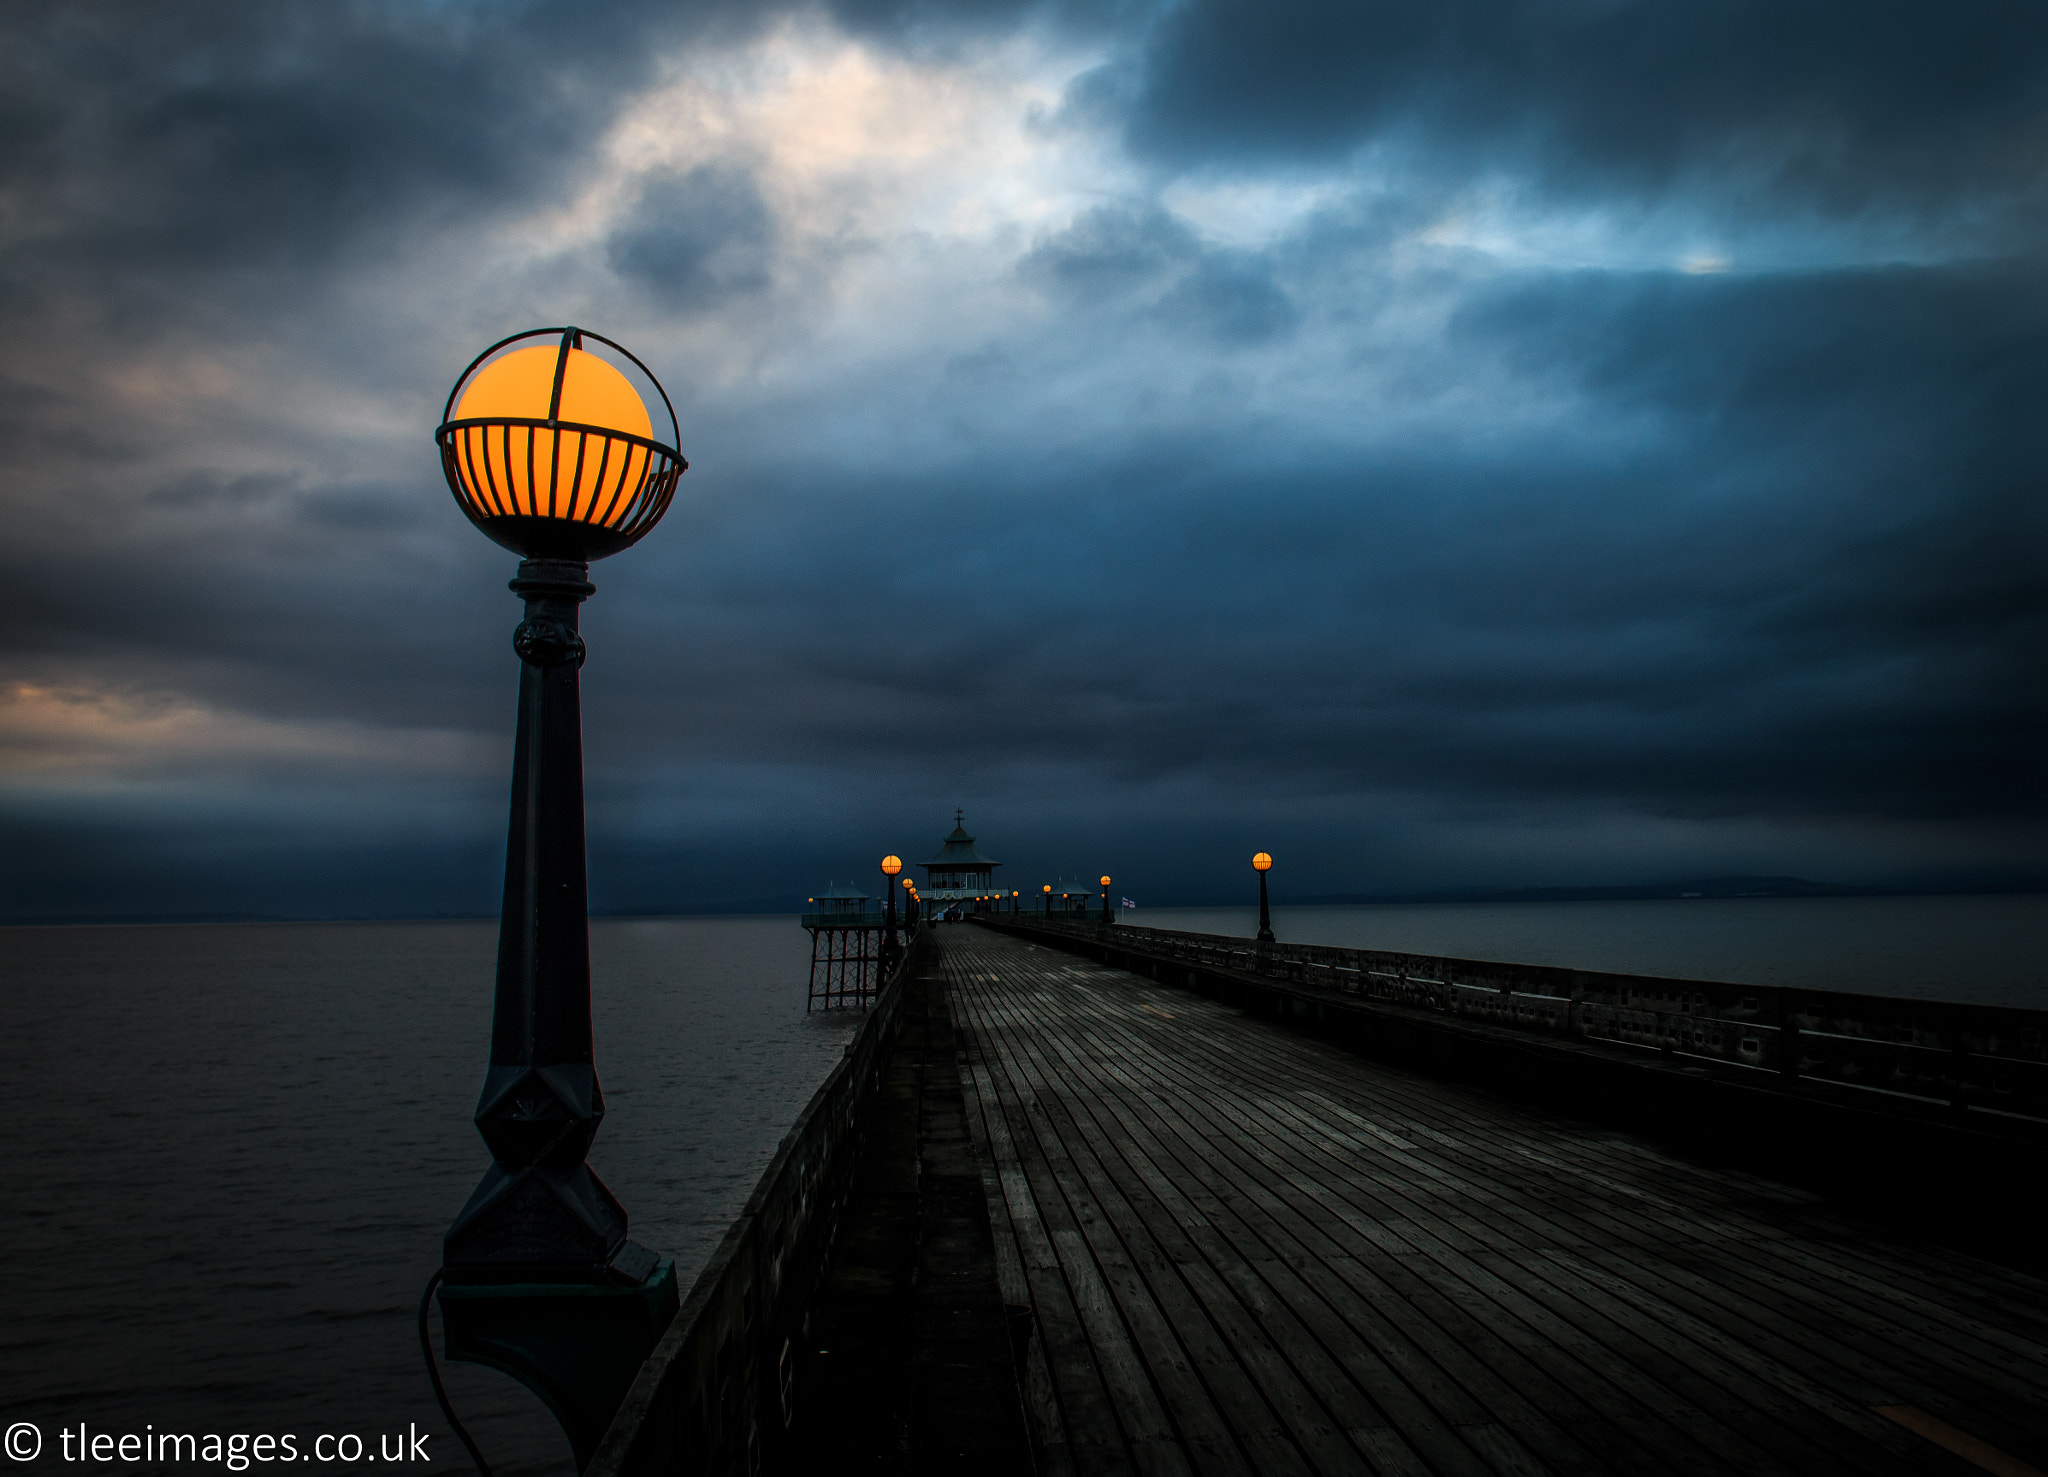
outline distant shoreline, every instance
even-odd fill
[[[1304,904],[1564,902],[1568,901],[1626,901],[1802,897],[1943,896],[2040,892],[2048,889],[2039,884],[1960,888],[1899,888],[1824,883],[1789,877],[1731,877],[1635,885],[1486,889],[1440,889],[1387,894],[1324,894],[1297,900]]]
[[[1313,894],[1276,901],[1275,907],[1437,905],[1530,903],[1910,897],[2032,896],[2048,893],[2048,881],[2023,881],[1968,887],[1877,887],[1827,883],[1787,877],[1734,877],[1651,884],[1535,888],[1422,890],[1409,892]],[[195,926],[258,924],[497,921],[497,913],[290,915],[221,912],[197,913],[50,914],[0,918],[0,927]],[[757,900],[716,906],[592,911],[592,920],[774,916],[801,913],[799,905]],[[1143,912],[1230,907],[1244,903],[1240,897],[1146,904]]]

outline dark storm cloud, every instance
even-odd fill
[[[182,361],[258,351],[330,384],[448,374],[431,322],[396,322],[345,301],[408,281],[405,252],[519,211],[565,201],[586,172],[595,137],[646,78],[663,46],[752,26],[766,13],[709,3],[684,8],[605,3],[272,6],[211,0],[174,5],[89,3],[9,9],[0,50],[0,86],[9,113],[0,133],[0,194],[10,232],[0,260],[0,328],[43,376],[0,384],[0,426],[16,497],[43,503],[49,517],[18,519],[16,533],[37,596],[30,619],[0,640],[19,652],[122,644],[170,663],[320,640],[337,607],[363,609],[363,583],[413,585],[445,552],[419,547],[420,490],[374,482],[378,469],[338,464],[322,438],[265,424],[289,420],[256,373],[241,374],[242,402],[206,410],[215,423],[116,419],[105,380],[161,351],[173,396]],[[354,644],[409,645],[357,617]],[[307,688],[303,662],[283,662],[278,686]],[[247,470],[252,444],[258,459],[297,462],[291,469]],[[458,322],[474,305],[457,298],[444,307]]]
[[[681,580],[704,601],[680,623],[736,626],[677,681],[701,730],[780,757],[885,742],[891,728],[993,735],[999,753],[1030,762],[1087,761],[1139,779],[1197,770],[1229,789],[1273,780],[1526,798],[1583,796],[1674,815],[1786,812],[1844,817],[2039,815],[2045,597],[2041,447],[2027,410],[2047,391],[2048,300],[2018,268],[1823,273],[1804,279],[1679,278],[1601,273],[1499,284],[1456,317],[1446,350],[1468,360],[1503,359],[1622,418],[1654,421],[1656,437],[1616,455],[1575,426],[1477,447],[1271,445],[1230,426],[1192,444],[1123,444],[1116,458],[1062,467],[1056,488],[1017,468],[948,503],[946,488],[848,488],[848,506],[902,513],[944,506],[943,522],[894,538],[794,519],[773,536],[783,560],[718,566],[713,550]],[[878,642],[865,615],[880,607],[905,638]],[[841,557],[850,532],[867,553]]]
[[[0,182],[37,228],[8,252],[17,291],[28,269],[146,277],[171,292],[195,270],[310,269],[348,249],[373,249],[388,232],[445,226],[564,188],[561,170],[587,150],[590,134],[645,77],[657,48],[718,19],[721,7],[588,3],[406,5],[366,3],[281,7],[221,0],[175,5],[91,1],[59,7],[16,7],[2,69],[10,114]]]
[[[1193,230],[1156,204],[1141,208],[1120,204],[1092,209],[1064,231],[1038,244],[1020,263],[1020,275],[1037,285],[1058,292],[1074,301],[1091,304],[1153,289],[1164,279],[1201,259],[1203,249]]]
[[[1203,0],[1154,12],[848,4],[832,12],[869,46],[929,60],[1037,26],[1111,52],[1044,131],[1101,123],[1135,144],[1140,178],[1015,249],[980,285],[904,292],[861,343],[809,347],[789,326],[847,311],[837,270],[932,245],[933,228],[805,247],[747,152],[646,169],[593,236],[506,268],[485,250],[493,224],[566,209],[603,162],[607,130],[668,61],[772,25],[767,10],[639,5],[82,6],[16,11],[0,54],[0,326],[75,370],[0,385],[16,544],[5,681],[290,730],[311,747],[241,756],[193,750],[44,795],[31,771],[0,809],[12,911],[455,911],[492,906],[513,682],[508,556],[474,536],[439,487],[425,430],[468,351],[569,303],[648,354],[676,396],[694,469],[657,534],[596,572],[585,675],[596,896],[609,907],[795,896],[876,835],[909,847],[967,802],[1017,866],[1071,871],[1072,851],[1145,857],[1153,888],[1193,895],[1245,831],[1284,825],[1326,886],[1633,880],[1690,844],[1713,865],[1864,880],[2039,862],[2045,729],[2048,279],[2021,223],[2038,202],[2044,38],[2028,10],[1639,5],[1244,6]],[[1493,171],[1546,198],[1623,207],[1652,193],[1715,224],[1847,219],[1849,246],[1715,274],[1544,266],[1415,244],[1475,177]],[[1327,187],[1293,223],[1222,240],[1169,202],[1184,177]],[[161,418],[106,416],[103,386],[148,347],[165,346]],[[177,395],[216,371],[244,398],[190,409]],[[1345,175],[1351,157],[1391,162],[1393,185]],[[1584,840],[1610,822],[1678,840]],[[1784,861],[1799,827],[1832,837]]]
[[[1262,253],[1209,248],[1184,224],[1156,205],[1143,210],[1117,206],[1099,207],[1056,236],[1040,243],[1019,265],[1021,278],[1077,307],[1096,308],[1117,303],[1146,302],[1161,321],[1225,344],[1257,344],[1285,333],[1299,319],[1297,308]]]
[[[1482,169],[1537,168],[1584,188],[1660,186],[1692,174],[1797,191],[1806,207],[1844,209],[2008,192],[2038,198],[2048,82],[2048,14],[1991,0],[1943,6],[1851,0],[1718,0],[1676,6],[1637,0],[1456,0],[1443,4],[1196,0],[1168,11],[1139,54],[1083,90],[1128,110],[1130,136],[1162,159],[1292,163],[1342,153],[1375,138]]]
[[[643,192],[631,217],[610,235],[607,248],[613,270],[647,289],[656,299],[672,307],[695,302],[729,300],[733,295],[757,291],[767,285],[766,259],[774,225],[750,176],[736,169],[702,166],[683,175],[651,182]]]

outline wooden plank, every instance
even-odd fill
[[[1649,1469],[1649,1467],[1645,1467],[1645,1469]]]
[[[1914,1256],[1874,1260],[1868,1227],[1843,1217],[1820,1215],[1811,1196],[1691,1166],[1676,1181],[1677,1197],[1645,1196],[1638,1185],[1621,1184],[1589,1169],[1583,1159],[1575,1167],[1582,1182],[1602,1183],[1632,1196],[1657,1202],[1693,1235],[1708,1227],[1722,1240],[1739,1239],[1736,1227],[1703,1221],[1697,1197],[1685,1204],[1684,1191],[1704,1179],[1740,1187],[1751,1199],[1761,1195],[1806,1207],[1806,1229],[1828,1245],[1831,1253],[1852,1265],[1863,1265],[1890,1286],[1907,1291],[1924,1282],[1931,1293],[1962,1308],[1982,1322],[1997,1323],[2026,1342],[2020,1357],[2038,1359],[2043,1345],[2036,1335],[2048,1320],[2048,1299],[2025,1305],[2010,1298],[1986,1307],[1983,1264],[1944,1249],[1916,1247]],[[1488,1147],[1507,1156],[1538,1158],[1556,1169],[1556,1158],[1542,1153],[1543,1138],[1523,1132],[1505,1139],[1495,1136]],[[1998,1279],[2002,1291],[2036,1293],[2048,1289],[2042,1280],[2001,1268]],[[1612,1158],[1651,1154],[1645,1147],[1611,1140],[1601,1146]],[[1423,1080],[1422,1087],[1438,1106],[1456,1092]],[[1775,1227],[1747,1226],[1747,1235],[1772,1237]],[[1958,1299],[1958,1289],[1970,1285],[1973,1297]],[[1678,1162],[1658,1156],[1668,1168]],[[1938,1279],[1930,1269],[1941,1268]]]
[[[1455,1428],[1488,1424],[1490,1415],[1428,1359],[1400,1341],[1373,1340],[1358,1325],[1373,1321],[1354,1289],[1321,1266],[1316,1253],[1266,1243],[1215,1196],[1204,1193],[1174,1154],[1144,1126],[1147,1108],[1142,1093],[1118,1099],[1115,1110],[1098,1116],[1104,1137],[1121,1144],[1123,1160],[1178,1222],[1204,1227],[1208,1262],[1263,1321],[1273,1318],[1275,1298],[1285,1305],[1281,1317],[1301,1320],[1293,1335],[1276,1335],[1283,1348],[1297,1348],[1312,1339],[1324,1362],[1343,1370],[1372,1404],[1397,1413],[1393,1422],[1416,1447],[1427,1450],[1439,1471],[1487,1469],[1455,1435]],[[1370,1405],[1355,1416],[1338,1406],[1347,1397],[1292,1354],[1339,1420],[1353,1420],[1361,1429],[1383,1426],[1387,1418],[1370,1419]],[[1565,1441],[1565,1469],[1590,1470],[1588,1453]],[[1104,1064],[1104,1099],[1114,1096],[1113,1084],[1123,1075],[1116,1057]],[[1494,1435],[1484,1438],[1493,1451],[1505,1454],[1517,1444],[1512,1437]],[[1509,1468],[1526,1468],[1532,1460],[1519,1454],[1509,1460]],[[1403,1366],[1398,1375],[1387,1359],[1388,1353]],[[1188,1144],[1197,1155],[1204,1144],[1197,1138]],[[1045,1043],[1057,1047],[1056,1034]]]
[[[1810,1380],[1797,1359],[1760,1354],[1753,1343],[1733,1334],[1716,1321],[1695,1316],[1669,1285],[1660,1286],[1654,1295],[1633,1281],[1585,1258],[1554,1252],[1548,1254],[1574,1268],[1581,1277],[1603,1284],[1615,1297],[1634,1303],[1647,1314],[1685,1328],[1697,1342],[1715,1347],[1726,1360],[1745,1369],[1760,1381],[1795,1391],[1806,1405],[1883,1449],[1894,1461],[1894,1469],[1924,1470],[1924,1452],[1874,1413],[1873,1407],[1887,1402],[1848,1397]],[[1867,1386],[1858,1395],[1871,1393]]]
[[[1353,1452],[1326,1414],[1266,1365],[1265,1350],[1230,1323],[1229,1309],[1206,1305],[1187,1282],[1189,1271],[1176,1246],[1159,1244],[1157,1234],[1179,1230],[1169,1225],[1151,1228],[1103,1167],[1082,1124],[1063,1109],[1056,1081],[1012,1040],[1004,1064],[1015,1074],[1020,1088],[1036,1091],[1056,1132],[1063,1124],[1068,1137],[1063,1146],[1106,1220],[1128,1238],[1148,1237],[1149,1246],[1136,1252],[1129,1279],[1120,1281],[1130,1305],[1146,1323],[1134,1331],[1157,1377],[1173,1378],[1176,1348],[1187,1351],[1229,1429],[1260,1471],[1308,1471],[1303,1450],[1318,1451],[1317,1470],[1360,1471],[1362,1464],[1342,1460],[1332,1443]],[[1194,1391],[1178,1387],[1177,1415],[1195,1399]],[[1104,1226],[1101,1255],[1123,1256],[1122,1246],[1112,1246]],[[1280,1420],[1272,1399],[1280,1401],[1292,1419]],[[1213,1320],[1219,1313],[1226,1321],[1220,1329]]]
[[[1022,1164],[1006,1118],[997,1105],[983,1115],[993,1154],[997,1154],[1008,1222],[1018,1239],[1019,1256],[1060,1418],[1057,1434],[1062,1437],[1077,1471],[1084,1474],[1128,1474],[1135,1469],[1109,1392]],[[972,1064],[983,1104],[995,1102],[993,1085],[981,1064]],[[963,1037],[963,1056],[972,1057],[972,1041]],[[1049,1424],[1041,1430],[1041,1440],[1054,1440]]]
[[[965,1029],[961,1030],[959,1071],[970,1131],[981,1170],[995,1243],[998,1281],[1007,1308],[1032,1308],[1032,1293],[1003,1185],[999,1155],[987,1124],[986,1111],[975,1065],[968,1060]],[[1019,1368],[1019,1384],[1040,1477],[1077,1477],[1048,1363],[1043,1335],[1037,1332],[1035,1318]]]
[[[1446,1470],[1468,1469],[1483,1469],[1470,1452],[1456,1446],[1455,1439],[1451,1437],[1451,1445],[1462,1454],[1462,1459],[1455,1457],[1442,1464]],[[1202,1216],[1183,1205],[1172,1207],[1175,1219],[1201,1222]],[[1210,1258],[1218,1264],[1228,1269],[1232,1260],[1240,1260],[1227,1248],[1222,1255]],[[1384,1458],[1394,1455],[1383,1442],[1376,1447],[1377,1455]],[[1506,1451],[1513,1443],[1496,1440],[1491,1443],[1497,1451]],[[1475,1423],[1484,1422],[1484,1412],[1475,1409],[1468,1413],[1475,1418]],[[1262,1290],[1252,1293],[1256,1297],[1269,1300],[1270,1294]],[[1078,1066],[1083,1064],[1069,1061],[1071,1065]],[[1115,1137],[1113,1130],[1109,1136]]]
[[[1394,1320],[1409,1306],[1361,1260],[1351,1256],[1306,1218],[1295,1229],[1304,1251],[1288,1258],[1343,1319],[1362,1350],[1382,1356],[1445,1416],[1446,1424],[1460,1432],[1471,1426],[1491,1424],[1490,1411],[1512,1412],[1509,1428],[1524,1432],[1544,1459],[1560,1470],[1597,1470],[1601,1464],[1584,1445],[1566,1434],[1541,1407],[1563,1405],[1561,1388],[1542,1390],[1542,1406],[1524,1398],[1469,1351],[1443,1338],[1434,1320],[1409,1317],[1402,1332]],[[1604,1443],[1618,1470],[1663,1471],[1664,1464],[1641,1452],[1621,1452]],[[1333,1346],[1343,1334],[1324,1322],[1319,1335]],[[1384,1405],[1397,1406],[1375,1382],[1372,1393]],[[1488,1444],[1496,1454],[1506,1449],[1506,1443],[1491,1437]],[[1484,1393],[1483,1403],[1464,1393],[1467,1388]],[[1532,1368],[1514,1371],[1519,1378],[1537,1373]]]
[[[1870,1413],[1880,1401],[1912,1405],[2006,1450],[2036,1456],[2048,1442],[2036,1376],[2048,1367],[2048,1283],[2017,1275],[1995,1303],[1982,1290],[2000,1272],[1957,1252],[1903,1248],[1804,1194],[1706,1167],[1484,1093],[1375,1064],[1193,996],[992,934],[952,941],[962,1039],[976,1056],[977,1088],[1000,1196],[1063,1228],[1043,1246],[1069,1289],[1093,1272],[1113,1311],[1129,1305],[1150,1322],[1114,1324],[1136,1363],[1183,1358],[1212,1398],[1223,1369],[1261,1391],[1282,1428],[1328,1471],[1339,1433],[1379,1471],[1862,1472],[1941,1470],[1953,1459]],[[1178,1433],[1125,1434],[1134,1459],[1140,1442],[1186,1449]],[[1228,1427],[1244,1442],[1258,1407],[1240,1404]],[[1110,1331],[1079,1312],[1075,1328],[1092,1343]],[[999,1117],[1030,1140],[998,1144]]]
[[[1067,1283],[1119,1425],[1131,1443],[1148,1443],[1149,1460],[1166,1460],[1169,1450],[1181,1449],[1192,1470],[1234,1472],[1252,1470],[1188,1370],[1184,1351],[1167,1352],[1147,1361],[1138,1344],[1146,1336],[1164,1344],[1177,1344],[1166,1322],[1149,1299],[1133,1296],[1135,1289],[1122,1275],[1127,1259],[1103,1244],[1111,1259],[1109,1268],[1099,1264],[1091,1235],[1104,1225],[1104,1216],[1066,1160],[1066,1151],[1046,1118],[1044,1105],[1026,1096],[1000,1071],[989,1075],[1011,1125],[1011,1141],[1020,1151],[1035,1202],[1048,1227],[1050,1248]],[[1166,1411],[1169,1403],[1191,1424],[1185,1441]],[[1113,1291],[1105,1274],[1117,1276],[1120,1286]],[[1154,1387],[1155,1364],[1165,1383]],[[1059,1377],[1061,1360],[1055,1357],[1055,1379]]]
[[[1764,1319],[1772,1319],[1775,1307],[1784,1307],[1784,1299],[1763,1299],[1749,1303],[1753,1314]],[[1637,1244],[1658,1252],[1669,1252],[1669,1246],[1664,1242],[1662,1247],[1646,1239],[1636,1239]],[[1887,1379],[1877,1370],[1870,1370],[1870,1364],[1864,1360],[1860,1360],[1857,1367],[1861,1370],[1867,1370],[1874,1379]],[[1627,1242],[1634,1238],[1629,1235],[1625,1225],[1616,1222],[1616,1229],[1620,1229],[1620,1239]],[[1799,1327],[1810,1327],[1810,1323],[1802,1322]],[[1614,1245],[1614,1241],[1610,1241],[1610,1249]],[[1804,1289],[1809,1295],[1811,1289]],[[1879,1330],[1870,1330],[1871,1333]],[[1888,1344],[1889,1340],[1883,1340]]]
[[[1954,1428],[1922,1411],[1909,1407],[1882,1407],[1878,1414],[1977,1467],[2001,1477],[2048,1477],[2041,1470],[2008,1455],[1969,1433]]]
[[[1401,1412],[1394,1424],[1409,1432],[1408,1440],[1434,1449],[1435,1466],[1442,1470],[1486,1470],[1451,1432],[1449,1421],[1438,1420],[1390,1368],[1348,1327],[1296,1267],[1288,1265],[1246,1231],[1224,1204],[1208,1196],[1197,1206],[1161,1168],[1167,1161],[1132,1119],[1132,1104],[1119,1113],[1098,1114],[1105,1136],[1119,1144],[1128,1172],[1147,1187],[1175,1219],[1202,1229],[1195,1239],[1207,1265],[1236,1296],[1263,1336],[1271,1339],[1340,1423],[1351,1429],[1379,1429],[1388,1423],[1380,1407]],[[1486,1417],[1469,1399],[1459,1414],[1476,1421]],[[1113,1077],[1117,1063],[1111,1058],[1104,1070]]]
[[[1470,1259],[1486,1250],[1480,1243],[1436,1225],[1427,1209],[1412,1205],[1401,1228],[1399,1249],[1433,1255],[1440,1267],[1479,1289],[1493,1305],[1486,1317],[1490,1322],[1509,1315],[1535,1325],[1552,1351],[1567,1349],[1601,1382],[1618,1389],[1643,1383],[1629,1366],[1592,1339],[1584,1337],[1549,1310],[1519,1295]],[[1718,1470],[1741,1466],[1768,1471],[1785,1470],[1768,1451],[1680,1402],[1670,1402],[1666,1415],[1678,1428],[1681,1440],[1662,1443],[1669,1458],[1682,1463],[1692,1454],[1719,1453],[1728,1463]],[[1197,1095],[1189,1100],[1194,1112],[1209,1111],[1218,1118],[1220,1143],[1232,1132],[1258,1145],[1260,1153],[1285,1160],[1291,1146],[1262,1136],[1258,1126],[1235,1112],[1241,1107],[1224,1095]],[[1409,1191],[1383,1177],[1379,1186],[1397,1197]],[[1352,1222],[1358,1230],[1369,1229],[1366,1224]]]
[[[1612,1326],[1602,1339],[1613,1346],[1617,1330],[1624,1339],[1646,1337],[1653,1349],[1676,1356],[1682,1363],[1662,1365],[1664,1382],[1686,1390],[1695,1404],[1721,1405],[1725,1416],[1730,1408],[1715,1389],[1692,1380],[1692,1368],[1700,1365],[1711,1369],[1719,1386],[1732,1388],[1745,1406],[1777,1411],[1779,1422],[1813,1430],[1800,1405],[1787,1405],[1751,1373],[1753,1366],[1721,1360],[1713,1346],[1672,1339],[1665,1324],[1657,1319],[1640,1317],[1640,1310],[1629,1307],[1616,1319],[1614,1305],[1603,1306],[1601,1297],[1588,1298],[1585,1285],[1575,1286],[1553,1274],[1547,1280],[1581,1303],[1591,1303],[1594,1317]],[[1523,1282],[1521,1290],[1542,1296],[1546,1289],[1542,1283]],[[1851,1459],[1860,1467],[1868,1467],[1877,1454],[1859,1454]],[[1553,1300],[1547,1305],[1570,1317],[1570,1301],[1562,1307]],[[1640,1364],[1644,1350],[1635,1348],[1623,1351]],[[1817,1470],[1830,1464],[1823,1457]]]

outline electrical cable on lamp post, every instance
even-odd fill
[[[1257,942],[1269,943],[1277,941],[1271,926],[1268,902],[1267,875],[1273,864],[1273,858],[1267,853],[1262,851],[1255,854],[1252,864],[1259,878],[1259,927],[1257,935]]]
[[[623,551],[647,533],[666,512],[687,463],[675,447],[679,428],[666,393],[640,360],[611,340],[570,327],[531,330],[500,341],[472,360],[451,389],[436,436],[448,485],[463,513],[485,536],[522,557],[511,589],[526,605],[511,642],[521,664],[508,842],[489,1064],[474,1120],[494,1160],[444,1237],[441,1297],[449,1356],[492,1364],[544,1395],[570,1437],[579,1469],[588,1463],[635,1370],[677,1305],[673,1264],[628,1240],[626,1211],[584,1161],[606,1110],[593,1062],[579,672],[585,658],[577,608],[592,593],[588,562]],[[647,403],[619,367],[585,347],[587,340],[606,345],[646,375],[671,419],[671,441],[655,440]],[[621,1299],[645,1302],[645,1349],[620,1334]]]

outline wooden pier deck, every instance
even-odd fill
[[[1900,1241],[1808,1194],[1675,1156],[1626,1134],[1350,1054],[1202,998],[988,929],[946,928],[941,949],[967,1112],[983,1171],[1004,1301],[1034,1310],[1023,1391],[1041,1473],[1368,1473],[1516,1477],[1520,1474],[2023,1474],[2048,1467],[2048,1282],[1938,1246]]]

